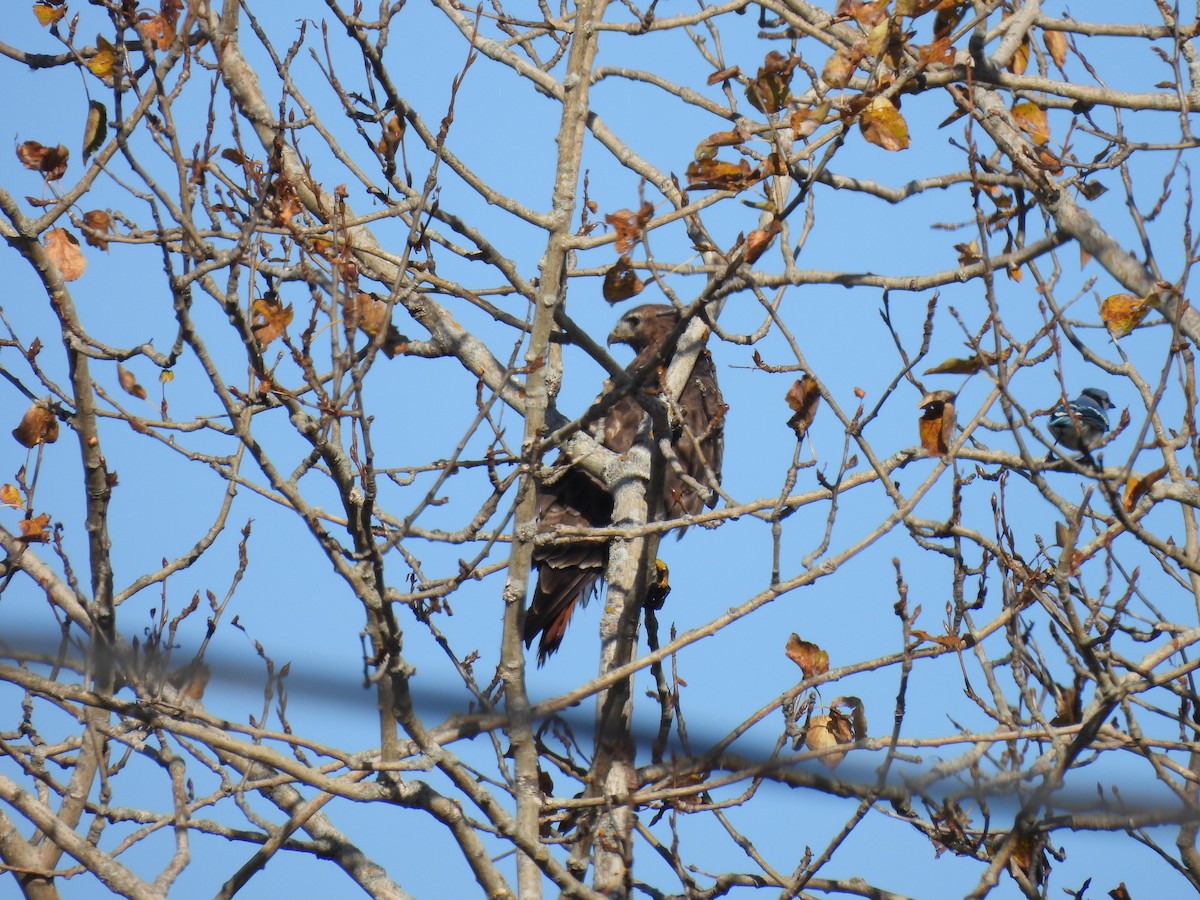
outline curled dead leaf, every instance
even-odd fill
[[[769,247],[775,235],[779,233],[781,229],[780,223],[774,219],[763,229],[756,229],[747,234],[745,246],[745,262],[754,263]]]
[[[92,231],[102,234],[108,234],[112,232],[111,224],[112,220],[110,214],[102,210],[92,210],[84,213],[83,224]],[[102,237],[89,234],[85,232],[84,237],[87,244],[107,252],[110,243]]]
[[[760,177],[751,167],[747,160],[743,159],[737,163],[733,163],[714,159],[701,159],[690,162],[685,172],[689,188],[719,190],[742,191],[756,183]]]
[[[60,0],[38,0],[33,7],[33,11],[41,26],[46,27],[56,25],[65,15],[67,11],[64,3]]]
[[[1111,295],[1103,300],[1100,307],[1100,315],[1111,336],[1116,339],[1126,336],[1141,324],[1152,306],[1150,301],[1125,293]]]
[[[57,268],[65,281],[73,281],[79,279],[86,269],[86,259],[83,255],[77,239],[70,232],[63,228],[55,228],[46,233],[44,241],[48,257]]]
[[[1131,475],[1127,480],[1123,500],[1123,506],[1126,512],[1131,512],[1138,503],[1142,499],[1155,483],[1165,477],[1169,471],[1167,466],[1163,466],[1143,476]]]
[[[981,351],[970,357],[960,358],[949,358],[923,372],[923,374],[948,374],[969,375],[978,373],[988,367],[993,366],[1006,360],[1012,351],[1006,348],[998,354],[993,352]]]
[[[254,335],[263,348],[281,336],[293,319],[293,308],[290,304],[285,307],[279,299],[277,293],[272,290],[255,300],[252,305],[253,314],[252,329]]]
[[[52,444],[58,439],[58,419],[47,401],[35,401],[26,411],[17,427],[12,431],[13,437],[26,448],[31,448],[40,444]]]
[[[125,392],[138,399],[147,400],[147,391],[137,381],[133,373],[126,369],[118,363],[117,370],[120,385]]]
[[[829,657],[827,652],[815,644],[801,639],[796,633],[792,633],[787,642],[785,650],[787,656],[801,668],[804,678],[807,679],[828,673],[829,668]]]
[[[394,113],[385,123],[381,137],[377,145],[377,150],[389,165],[394,165],[395,156],[405,133],[405,121]]]
[[[0,505],[7,506],[13,508],[19,508],[23,505],[19,489],[14,485],[6,483],[0,486]]]
[[[52,147],[45,146],[39,142],[30,140],[24,142],[17,146],[16,151],[17,156],[22,165],[29,169],[41,172],[47,181],[60,180],[66,172],[69,155],[69,150],[62,144]]]
[[[605,216],[605,221],[614,228],[616,235],[615,247],[618,253],[626,254],[640,241],[645,227],[652,218],[654,209],[650,203],[644,203],[636,213],[628,209],[622,209]]]
[[[793,383],[785,398],[793,413],[786,424],[795,432],[798,440],[802,440],[813,420],[820,400],[820,395],[815,380],[807,374]]]
[[[1040,147],[1048,142],[1050,135],[1048,121],[1045,111],[1029,100],[1019,102],[1012,107],[1012,114],[1015,124],[1023,131],[1027,133],[1034,144]]]
[[[49,525],[49,515],[44,513],[36,517],[20,521],[18,525],[21,534],[20,539],[27,543],[47,543],[50,538],[48,529]]]
[[[380,350],[389,358],[405,351],[409,343],[408,339],[399,333],[389,316],[387,301],[372,293],[358,292],[353,302],[346,302],[345,313],[348,326],[359,328],[373,340],[382,330],[383,334]]]
[[[602,287],[602,297],[611,304],[632,298],[643,290],[644,285],[632,267],[628,256],[624,255],[609,268],[604,277]]]
[[[904,119],[890,99],[878,96],[871,101],[870,105],[859,117],[859,127],[864,137],[868,142],[889,151],[896,151],[907,149],[910,144],[908,128]]]
[[[1068,45],[1066,34],[1060,31],[1044,30],[1043,35],[1043,41],[1048,53],[1057,66],[1061,69],[1065,66]]]
[[[786,57],[773,49],[765,57],[763,66],[759,68],[757,75],[747,86],[746,91],[747,100],[755,109],[766,114],[773,114],[783,109],[791,99],[790,84],[793,71],[800,61],[795,54]]]

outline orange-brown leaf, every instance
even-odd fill
[[[1068,39],[1063,31],[1043,31],[1043,40],[1046,48],[1053,61],[1061,69],[1065,66],[1068,47]]]
[[[1101,318],[1113,338],[1117,339],[1128,335],[1143,321],[1152,305],[1149,301],[1126,293],[1110,295],[1102,301],[1100,309]]]
[[[149,15],[144,14],[137,24],[137,30],[141,37],[150,42],[160,51],[164,51],[170,48],[175,39],[176,33],[175,24],[167,16],[160,12],[159,14]]]
[[[796,434],[798,440],[802,440],[814,418],[819,404],[820,396],[815,380],[810,375],[806,374],[792,385],[785,398],[790,408],[794,411],[787,423]]]
[[[63,228],[54,228],[45,235],[44,242],[48,256],[60,272],[65,281],[74,281],[81,277],[86,268],[86,260],[74,235]]]
[[[745,245],[745,262],[753,264],[768,249],[773,239],[781,231],[781,224],[773,218],[766,228],[753,230],[747,235]]]
[[[1007,67],[1013,74],[1020,75],[1026,71],[1032,48],[1030,40],[1027,36],[1021,44],[1010,60]]]
[[[60,144],[55,147],[48,147],[36,141],[26,141],[19,145],[16,150],[18,158],[25,167],[42,173],[47,181],[60,180],[66,172],[69,155],[69,151],[65,146]]]
[[[0,504],[14,508],[19,508],[23,505],[19,489],[14,485],[6,483],[0,487]]]
[[[1168,468],[1163,466],[1143,476],[1132,475],[1127,479],[1123,501],[1123,506],[1126,512],[1131,512],[1143,496],[1152,488],[1153,484],[1167,475]]]
[[[815,107],[807,107],[795,110],[791,115],[789,120],[795,139],[802,139],[811,136],[825,121],[831,105],[828,100]]]
[[[116,60],[116,48],[102,36],[97,35],[97,52],[86,64],[88,69],[95,75],[106,82],[111,81]]]
[[[38,0],[33,7],[33,11],[40,24],[44,27],[54,25],[64,17],[67,11],[62,0]]]
[[[364,292],[358,292],[353,303],[347,303],[345,309],[346,320],[350,326],[359,328],[373,340],[381,331],[383,335],[379,349],[389,358],[393,358],[397,353],[403,353],[409,344],[408,339],[399,333],[389,316],[387,302],[373,294]]]
[[[706,83],[710,86],[735,78],[741,74],[739,66],[732,66],[716,72],[709,76]]]
[[[910,143],[907,125],[903,117],[891,101],[883,97],[875,97],[868,108],[861,115],[859,121],[860,130],[867,141],[889,151],[896,151],[907,149]]]
[[[866,53],[865,40],[851,48],[842,48],[828,58],[822,70],[822,79],[830,88],[844,88],[849,84],[857,65]]]
[[[252,306],[253,314],[252,331],[263,348],[282,335],[293,318],[293,309],[291,304],[284,306],[275,292],[271,291],[254,301]]]
[[[14,438],[27,449],[37,445],[54,443],[58,437],[58,418],[47,403],[38,401],[28,408],[18,426],[12,432]]]
[[[749,139],[750,134],[744,130],[739,129],[732,131],[724,131],[711,134],[698,145],[695,152],[695,159],[709,159],[715,156],[718,148],[725,146],[737,146]]]
[[[1014,121],[1021,130],[1027,133],[1034,144],[1040,146],[1048,142],[1050,134],[1046,112],[1032,102],[1027,100],[1016,103],[1011,111]]]
[[[28,543],[44,543],[49,541],[49,515],[44,513],[32,519],[23,520],[18,523],[22,540]]]
[[[747,99],[753,107],[763,113],[770,114],[778,112],[786,106],[791,99],[790,84],[793,72],[800,60],[795,54],[786,57],[777,51],[773,50],[766,55],[763,66],[759,68],[756,78],[747,85],[746,92]]]
[[[804,678],[807,679],[825,674],[829,671],[829,657],[827,652],[815,644],[801,639],[796,633],[792,633],[787,642],[785,650],[787,656],[801,668]]]
[[[744,158],[736,164],[714,159],[692,160],[687,167],[686,174],[690,188],[738,191],[744,190],[754,184],[759,178]]]
[[[117,367],[119,383],[124,391],[134,397],[143,400],[147,399],[147,392],[137,381],[135,375],[118,363]]]
[[[102,210],[92,210],[84,213],[83,222],[88,229],[104,235],[112,232],[110,214]],[[84,233],[86,243],[90,246],[96,247],[104,251],[108,250],[109,242],[102,237],[96,236]]]
[[[602,293],[605,300],[611,304],[632,298],[643,290],[644,284],[638,277],[631,265],[628,255],[624,255],[608,269],[603,280]]]
[[[654,208],[650,203],[644,203],[637,212],[625,208],[605,216],[606,223],[612,226],[616,233],[615,247],[618,253],[626,254],[640,241],[645,227],[649,222],[653,215]]]

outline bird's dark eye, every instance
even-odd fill
[[[629,323],[636,326],[638,324],[639,320],[638,316],[634,315],[627,315],[626,318]]]

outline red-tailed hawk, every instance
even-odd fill
[[[526,615],[524,637],[527,648],[539,634],[538,666],[559,647],[576,605],[594,593],[607,568],[609,549],[608,539],[577,537],[536,548],[533,557],[537,583]],[[676,406],[680,422],[671,442],[680,469],[701,486],[720,482],[725,407],[709,352],[702,348]],[[614,500],[602,484],[581,469],[569,468],[558,477],[550,476],[541,488],[539,499],[539,532],[548,532],[559,526],[602,527],[610,525]],[[643,305],[624,314],[608,337],[608,344],[627,343],[637,354],[625,371],[633,373],[650,361],[678,321],[678,312],[670,305]],[[593,436],[607,448],[621,454],[632,447],[646,413],[636,397],[626,394],[592,427]],[[667,519],[700,512],[706,502],[702,493],[682,479],[669,460],[664,471],[662,514]],[[668,361],[642,385],[646,393],[660,392]],[[716,492],[705,492],[708,506],[715,505]]]

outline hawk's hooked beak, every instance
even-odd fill
[[[629,344],[634,336],[633,330],[629,323],[622,317],[607,337],[607,345],[610,347],[615,344]]]

